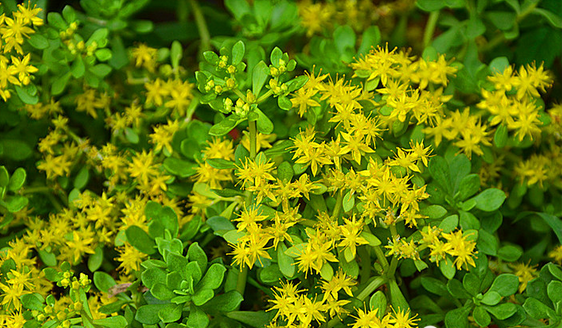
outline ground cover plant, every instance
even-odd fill
[[[63,2],[2,0],[0,4],[0,318],[1,327],[169,328],[190,327],[428,327],[562,327],[562,110],[561,99],[562,9],[559,0],[418,0],[382,1],[238,0],[214,1],[84,0]]]

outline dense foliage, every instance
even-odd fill
[[[223,2],[124,0],[85,0],[60,6],[45,0],[27,1],[3,0],[0,19],[0,320],[3,327],[49,328],[196,327],[426,327],[562,327],[562,108],[561,99],[562,9],[559,0],[447,0],[351,1],[227,0]]]

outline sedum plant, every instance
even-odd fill
[[[519,24],[526,35],[537,29],[559,31],[561,18],[549,2],[400,1],[376,4],[366,1],[225,1],[223,6],[192,0],[163,3],[146,1],[88,0],[56,10],[50,2],[6,0],[1,3],[0,120],[0,322],[6,327],[45,328],[311,327],[524,327],[561,326],[562,318],[561,124],[562,108],[555,92],[560,76],[555,54],[528,54],[524,42],[510,42]],[[155,11],[174,11],[178,19],[165,22],[155,19]],[[517,46],[515,63],[498,48]],[[505,19],[508,8],[515,9],[516,23],[507,27]],[[525,26],[529,14],[545,18]],[[436,27],[451,27],[436,37]],[[411,41],[413,48],[400,47]]]

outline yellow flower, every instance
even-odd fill
[[[153,128],[154,133],[150,134],[151,143],[155,144],[155,152],[157,153],[163,149],[167,150],[168,153],[171,154],[173,153],[172,146],[172,140],[174,135],[179,129],[179,122],[176,120],[172,121],[168,119],[167,125],[160,125],[160,124]]]
[[[119,256],[115,259],[121,263],[117,268],[121,270],[127,275],[140,270],[140,266],[143,260],[147,258],[147,255],[139,251],[127,242],[122,246],[115,249],[119,252]]]
[[[301,88],[296,91],[291,99],[292,107],[294,108],[298,108],[297,112],[300,117],[304,117],[306,113],[308,107],[316,107],[321,105],[317,101],[312,98],[317,94],[317,90],[309,88]]]
[[[150,72],[154,72],[156,65],[156,61],[157,49],[149,47],[145,44],[139,44],[138,46],[132,49],[132,55],[135,62],[136,67],[142,67],[146,68]]]
[[[24,85],[28,85],[30,82],[30,74],[37,72],[38,70],[37,68],[29,64],[30,58],[30,54],[28,54],[21,59],[15,56],[11,56],[12,62],[12,66],[8,69],[13,69],[16,74],[17,72],[19,81]]]
[[[441,234],[447,240],[448,248],[447,253],[456,257],[454,263],[459,271],[465,266],[468,268],[470,266],[477,267],[472,256],[477,253],[474,249],[475,249],[476,243],[475,241],[468,240],[468,236],[463,236],[462,230],[457,230],[456,232],[446,233]]]
[[[360,237],[364,224],[362,219],[356,220],[355,215],[353,215],[352,220],[344,218],[344,225],[340,226],[341,232],[341,236],[342,240],[338,245],[339,247],[343,247],[350,250],[351,254],[355,257],[356,251],[356,247],[362,245],[368,244],[368,241],[362,237]]]
[[[553,261],[559,264],[560,265],[562,265],[562,245],[560,245],[556,247],[548,253],[548,256],[553,259]]]

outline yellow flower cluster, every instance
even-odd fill
[[[378,313],[378,309],[366,310],[358,309],[356,320],[352,327],[357,328],[412,328],[417,326],[416,321],[421,320],[415,316],[410,316],[410,310],[398,310],[392,309],[392,312],[389,312],[383,315]]]
[[[470,234],[463,234],[462,230],[458,230],[450,233],[443,233],[442,230],[435,227],[427,226],[421,231],[422,239],[417,242],[413,240],[407,241],[396,236],[394,240],[385,246],[388,250],[387,254],[395,256],[399,258],[407,258],[415,260],[420,260],[420,253],[425,249],[430,248],[429,260],[438,264],[443,260],[447,260],[447,255],[454,256],[454,263],[459,270],[465,267],[476,266],[473,257],[478,252],[475,251],[476,243],[473,239]],[[440,238],[447,240],[443,242]]]
[[[517,137],[521,142],[527,135],[532,139],[537,137],[542,130],[538,127],[543,124],[539,121],[540,110],[540,106],[535,100],[540,97],[539,90],[545,93],[545,88],[549,87],[552,83],[552,79],[548,73],[544,69],[542,65],[537,68],[535,64],[529,64],[531,65],[521,66],[518,72],[514,72],[511,66],[506,67],[503,72],[496,72],[487,79],[494,84],[494,90],[490,91],[485,89],[481,90],[483,99],[476,107],[485,109],[492,115],[491,126],[503,124],[510,130],[514,130]]]
[[[335,274],[331,280],[322,280],[318,287],[324,294],[307,295],[306,290],[302,289],[298,290],[298,284],[293,284],[292,282],[282,283],[280,287],[275,287],[274,298],[268,301],[273,304],[267,311],[277,310],[270,327],[277,327],[276,323],[279,318],[289,326],[296,326],[309,327],[314,320],[319,324],[326,321],[327,317],[332,318],[347,313],[343,306],[351,302],[348,300],[339,299],[339,292],[344,291],[348,296],[353,297],[352,290],[356,283],[351,278],[347,276],[340,270]]]
[[[194,84],[178,79],[172,79],[165,82],[161,78],[157,78],[144,84],[146,91],[146,102],[148,106],[164,106],[172,111],[172,117],[185,117],[189,105],[194,97],[192,91],[194,87]]]
[[[0,51],[4,54],[0,54],[0,96],[6,102],[11,96],[10,86],[26,86],[30,84],[31,80],[31,74],[35,73],[39,70],[30,64],[31,58],[31,54],[24,54],[22,46],[27,38],[36,31],[30,26],[37,27],[43,25],[43,20],[37,16],[42,9],[28,3],[27,6],[20,4],[17,6],[18,10],[12,13],[12,18],[4,14],[0,15],[0,33],[2,36],[0,43]],[[15,49],[16,54],[12,53]]]
[[[299,14],[302,26],[306,31],[307,38],[320,34],[327,30],[331,30],[336,26],[348,25],[358,32],[363,31],[374,23],[392,15],[408,10],[414,6],[414,1],[408,0],[388,1],[384,3],[376,3],[368,0],[346,1],[348,0],[323,1],[302,0],[298,2]]]

